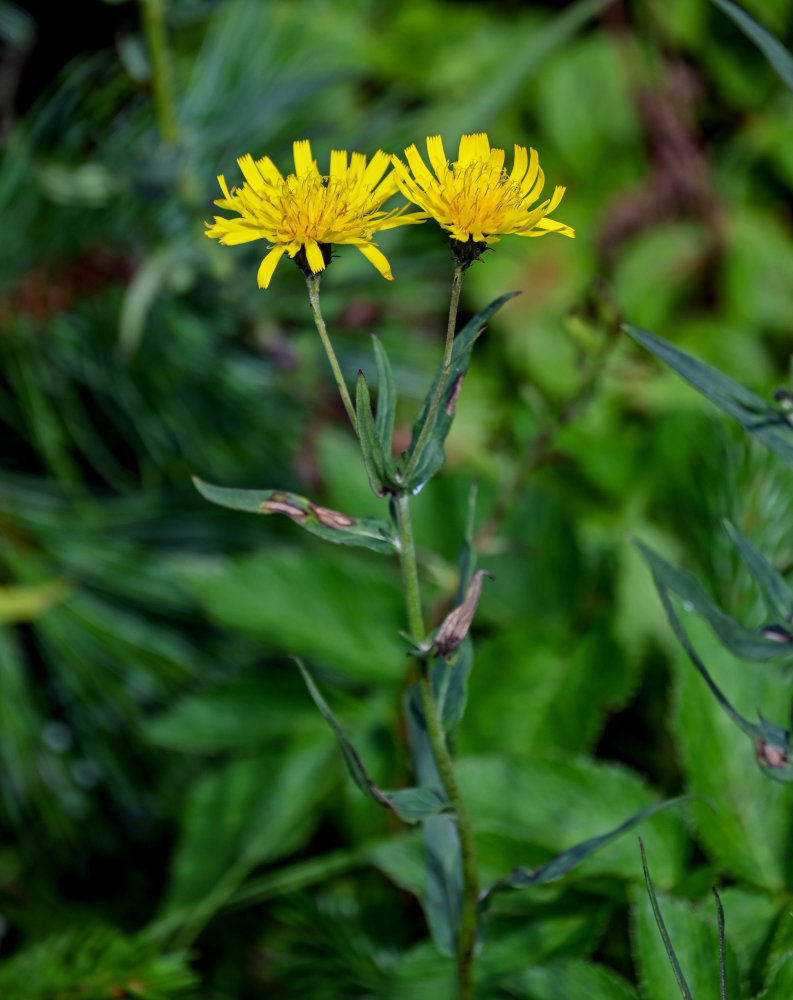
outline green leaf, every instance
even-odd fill
[[[755,19],[742,7],[733,0],[711,0],[711,2],[729,16],[751,41],[759,48],[775,71],[788,88],[793,91],[793,56],[779,41],[772,33]]]
[[[300,739],[274,753],[226,761],[201,776],[187,794],[180,838],[172,862],[168,889],[151,933],[175,937],[182,943],[188,943],[228,900],[255,867],[288,855],[307,841],[318,821],[318,805],[329,786],[329,748],[314,739],[310,743]]]
[[[64,579],[54,579],[35,584],[24,585],[0,586],[0,625],[15,624],[20,622],[33,621],[46,613],[49,608],[67,599],[73,590],[73,586]]]
[[[511,298],[519,293],[512,292],[500,296],[475,315],[455,336],[446,380],[441,398],[432,419],[431,426],[425,427],[429,420],[431,406],[443,374],[443,365],[437,372],[414,425],[411,445],[407,454],[411,471],[405,482],[405,486],[416,494],[442,466],[445,459],[444,442],[453,421],[457,397],[470,362],[473,345],[484,329],[486,321]],[[416,451],[421,443],[420,453]]]
[[[686,779],[686,790],[696,797],[689,808],[706,855],[732,878],[776,893],[788,884],[787,849],[790,818],[790,787],[777,781],[764,781],[758,773],[756,757],[763,747],[764,727],[745,727],[750,746],[736,733],[736,719],[727,713],[724,705],[713,698],[713,688],[701,682],[702,671],[694,671],[682,650],[673,659],[675,675],[672,724]],[[714,680],[729,688],[731,700],[755,711],[758,705],[784,711],[790,700],[789,679],[759,664],[737,663],[719,643],[702,620],[691,614],[685,627]],[[766,763],[765,772],[790,774],[790,765],[771,771]],[[654,850],[649,852],[652,858],[661,856]]]
[[[393,553],[397,547],[396,539],[388,522],[372,517],[355,518],[321,506],[297,494],[278,490],[249,490],[224,488],[206,482],[193,475],[193,482],[197,490],[209,501],[231,509],[261,514],[282,513],[312,534],[337,544],[363,547],[382,552]]]
[[[356,412],[358,424],[358,435],[365,466],[372,490],[378,496],[382,497],[392,488],[397,486],[391,461],[387,456],[373,418],[369,391],[363,372],[359,371],[356,386]]]
[[[383,450],[386,455],[391,455],[393,430],[397,398],[396,385],[388,356],[384,347],[378,337],[373,334],[372,340],[375,356],[378,384],[377,404],[375,422],[375,428]]]
[[[773,638],[766,637],[762,633],[747,629],[716,606],[699,582],[689,573],[678,570],[642,542],[634,539],[634,544],[651,569],[658,588],[674,593],[706,619],[727,650],[742,659],[753,661],[763,661],[789,657],[793,656],[793,648]]]
[[[636,989],[626,980],[608,967],[575,959],[562,958],[521,972],[509,980],[509,995],[528,1000],[576,1000],[586,998],[590,1000],[638,1000]]]
[[[681,969],[658,904],[657,898],[647,865],[646,854],[643,843],[639,837],[642,860],[642,865],[648,894],[656,924],[662,940],[678,987],[684,1000],[691,1000],[691,993]]]
[[[793,464],[793,429],[787,413],[710,366],[692,357],[661,338],[630,324],[625,324],[623,328],[628,334],[667,364],[710,400],[735,419],[746,429],[789,464]]]
[[[650,850],[662,860],[659,876],[665,886],[674,884],[681,872],[685,834],[683,821],[674,810],[660,810],[656,795],[638,775],[621,765],[593,761],[583,757],[568,758],[530,757],[497,754],[487,757],[461,757],[455,762],[461,791],[475,820],[483,882],[499,880],[504,872],[530,859],[538,867],[568,848],[575,850],[585,841],[603,836],[604,831],[613,831],[615,817],[632,816],[649,807],[658,814],[648,817],[643,834]],[[599,851],[590,854],[567,878],[575,883],[602,875],[631,880],[638,877],[635,849],[629,838],[614,838]]]
[[[652,557],[653,574],[661,600],[672,628],[691,661],[705,682],[711,693],[732,722],[752,740],[756,749],[758,763],[765,773],[783,783],[793,782],[793,748],[790,741],[790,732],[760,716],[760,724],[751,723],[736,710],[713,679],[701,658],[696,651],[680,621],[671,599],[667,581],[675,578],[665,571],[671,567],[640,543],[636,543],[643,555]],[[688,601],[692,610],[696,607],[695,603]],[[719,633],[719,639],[723,641],[723,636]],[[657,572],[655,566],[661,567]]]
[[[510,874],[494,883],[481,897],[480,906],[483,908],[489,905],[489,899],[494,893],[515,889],[521,889],[558,880],[580,864],[591,854],[650,817],[671,806],[676,805],[685,800],[677,798],[654,804],[643,809],[617,827],[605,833],[588,839],[558,854],[549,861],[530,870],[521,865],[514,868]]]
[[[311,696],[320,712],[331,727],[336,736],[348,770],[353,780],[362,792],[380,805],[391,810],[405,822],[414,823],[445,808],[445,798],[432,788],[409,788],[386,794],[378,788],[367,772],[359,755],[325,700],[307,669],[298,657],[293,658],[299,669]]]
[[[726,530],[759,587],[769,614],[773,618],[778,618],[787,623],[793,619],[793,598],[784,579],[760,551],[753,546],[737,527],[725,519],[724,524]]]

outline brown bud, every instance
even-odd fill
[[[469,583],[463,602],[452,610],[445,618],[438,630],[433,646],[436,653],[448,658],[451,653],[462,643],[469,630],[481,596],[482,582],[483,577],[487,576],[492,579],[492,574],[485,570],[477,570],[473,575]]]

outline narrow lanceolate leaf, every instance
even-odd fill
[[[481,595],[482,581],[485,576],[492,578],[492,574],[485,570],[476,570],[473,574],[467,588],[463,601],[448,614],[438,629],[433,645],[434,650],[439,654],[447,658],[458,648],[468,633]]]
[[[278,490],[248,490],[223,488],[193,477],[193,482],[198,491],[208,500],[221,506],[237,510],[261,514],[279,513],[288,517],[309,532],[337,544],[363,547],[382,552],[391,553],[397,550],[397,540],[390,526],[386,521],[371,517],[356,518],[319,505],[297,494]]]
[[[793,598],[784,579],[760,551],[756,549],[737,527],[725,520],[725,529],[738,550],[748,569],[757,583],[770,616],[789,624],[793,616]],[[781,629],[778,635],[780,641],[785,642],[786,629]],[[773,638],[773,634],[767,628],[763,633]],[[792,641],[789,636],[786,641]]]
[[[432,788],[409,788],[387,793],[380,790],[368,774],[359,755],[325,700],[306,667],[299,658],[293,657],[315,704],[336,735],[348,770],[355,784],[369,797],[382,806],[389,809],[405,822],[414,823],[440,812],[446,808],[446,803],[443,797]]]
[[[372,339],[375,356],[378,385],[377,405],[376,409],[375,424],[376,431],[384,452],[388,457],[391,453],[393,430],[397,398],[396,385],[388,356],[381,342],[376,336],[372,334]]]
[[[713,886],[713,890],[717,905],[719,952],[719,976],[720,996],[721,1000],[728,1000],[727,979],[726,951],[725,936],[725,923],[724,912],[720,897],[717,889]]]
[[[367,384],[363,373],[359,371],[356,386],[356,412],[358,424],[358,434],[364,463],[372,490],[378,496],[384,496],[397,485],[390,456],[385,451],[377,430],[372,413],[371,400]]]
[[[649,872],[643,843],[640,838],[642,862],[646,886],[657,925],[663,941],[675,978],[684,1000],[692,1000],[692,995],[681,969],[663,919]]]
[[[694,648],[682,625],[672,602],[666,575],[656,567],[669,565],[640,543],[636,543],[640,551],[647,558],[648,552],[657,562],[649,560],[656,586],[668,619],[674,632],[691,661],[720,705],[738,728],[753,741],[758,764],[764,772],[774,779],[784,783],[793,783],[793,747],[790,740],[790,732],[760,716],[760,724],[752,723],[742,716],[732,705],[717,685]]]
[[[717,370],[682,351],[663,339],[627,323],[624,328],[627,333],[673,369],[710,400],[735,419],[746,429],[787,462],[793,466],[793,425],[790,420],[790,414],[726,376]]]
[[[751,41],[759,48],[778,75],[789,89],[793,91],[793,56],[770,31],[751,16],[743,7],[731,0],[711,0],[711,2],[729,16]]]
[[[792,657],[793,645],[782,642],[779,634],[766,635],[763,631],[757,632],[746,628],[716,606],[696,579],[688,573],[676,569],[643,543],[635,540],[634,544],[651,569],[656,582],[679,597],[705,618],[724,646],[737,657],[751,661],[762,661]]]
[[[481,897],[480,908],[485,908],[489,903],[489,897],[498,892],[525,888],[558,880],[580,864],[591,854],[640,823],[663,810],[686,801],[686,796],[652,804],[639,812],[614,829],[603,834],[589,839],[562,852],[541,866],[531,869],[521,866],[517,867],[506,877],[493,884]]]
[[[407,454],[411,471],[405,485],[416,493],[442,466],[445,458],[443,446],[454,418],[457,401],[470,361],[473,345],[484,329],[485,323],[503,304],[518,293],[512,292],[499,297],[475,315],[455,336],[449,368],[440,402],[432,418],[430,412],[436,392],[443,376],[443,366],[438,370],[414,425],[411,445]],[[431,425],[424,429],[431,417]],[[420,444],[420,452],[416,451]]]

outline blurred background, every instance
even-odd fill
[[[288,173],[293,139],[309,138],[321,169],[333,148],[395,151],[440,132],[452,158],[461,132],[487,131],[493,146],[534,145],[549,183],[568,187],[556,217],[576,228],[576,240],[506,238],[468,273],[462,306],[468,316],[506,290],[523,292],[501,310],[478,345],[449,441],[447,470],[415,502],[423,578],[437,620],[453,597],[469,487],[479,477],[480,564],[496,574],[479,607],[468,711],[455,739],[487,877],[542,860],[583,836],[605,831],[657,797],[700,788],[702,756],[687,715],[699,694],[673,644],[648,573],[629,545],[633,533],[697,573],[718,601],[751,622],[757,603],[719,523],[730,516],[783,571],[791,565],[790,475],[618,331],[623,318],[668,338],[764,395],[787,383],[793,311],[793,98],[747,38],[708,0],[576,0],[572,3],[333,0],[86,0],[68,5],[0,3],[0,201],[5,245],[0,263],[0,976],[3,997],[445,997],[450,966],[425,939],[419,844],[353,789],[329,731],[309,700],[288,654],[306,658],[379,783],[394,788],[409,781],[409,757],[399,718],[406,666],[398,567],[380,555],[328,548],[289,522],[214,509],[192,490],[191,473],[226,486],[288,488],[351,515],[377,512],[310,318],[302,275],[285,259],[266,293],[255,286],[263,245],[223,248],[203,236],[221,173],[237,184],[239,155],[269,156]],[[631,837],[577,871],[570,884],[500,905],[490,926],[490,996],[548,998],[580,980],[593,995],[628,1000],[648,968],[638,851]],[[400,390],[399,432],[404,442],[441,351],[452,265],[441,232],[430,223],[381,235],[396,281],[385,283],[359,253],[342,248],[323,281],[324,311],[345,373],[375,375],[369,332],[387,345]],[[704,837],[696,825],[664,814],[646,828],[655,882],[695,907],[718,876],[749,883],[760,940],[762,901],[788,884],[785,858],[757,867],[741,823]],[[745,6],[784,41],[793,38],[792,0],[745,0]],[[730,781],[753,790],[758,773],[741,742]],[[789,810],[775,789],[763,804],[789,832]],[[750,984],[757,951],[737,957]]]

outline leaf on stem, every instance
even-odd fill
[[[375,422],[375,428],[385,454],[391,455],[393,430],[397,398],[396,385],[388,356],[380,340],[373,333],[372,340],[375,357],[378,382],[378,389]]]
[[[656,922],[664,944],[675,978],[684,1000],[692,1000],[691,992],[682,972],[663,919],[652,882],[649,873],[644,846],[641,838],[639,838],[645,882]]]
[[[749,390],[712,367],[684,352],[663,339],[630,324],[625,324],[623,328],[631,337],[668,365],[710,400],[735,419],[746,429],[789,464],[793,465],[793,425],[790,421],[790,414]]]
[[[783,577],[775,569],[762,553],[733,525],[725,519],[724,527],[753,577],[757,583],[770,617],[780,617],[786,624],[793,620],[793,598]],[[793,641],[791,635],[785,640],[786,628],[779,633],[778,642]],[[763,633],[769,635],[768,626]],[[771,638],[776,639],[772,633]]]
[[[733,0],[710,0],[713,4],[722,10],[761,51],[781,79],[789,89],[793,91],[793,56],[770,31],[757,21],[742,7]]]
[[[699,582],[691,574],[676,569],[651,549],[638,540],[634,540],[634,544],[650,568],[659,587],[674,593],[705,618],[726,649],[737,657],[750,661],[768,661],[793,655],[793,648],[781,642],[777,635],[770,636],[746,628],[716,606]]]
[[[520,293],[512,292],[500,296],[479,312],[456,334],[442,397],[434,413],[431,413],[432,403],[444,373],[442,364],[433,381],[413,428],[412,440],[407,459],[411,472],[405,483],[406,487],[416,494],[442,466],[445,459],[444,444],[453,420],[457,401],[470,361],[473,345],[484,329],[486,321],[511,298]],[[415,452],[420,442],[421,452]]]
[[[363,547],[381,552],[392,553],[398,549],[397,540],[389,524],[383,520],[371,517],[356,518],[322,506],[294,493],[277,490],[250,490],[223,488],[206,482],[194,476],[193,483],[202,496],[214,503],[231,509],[261,514],[283,514],[312,534],[337,544]]]
[[[586,840],[562,852],[544,864],[534,869],[518,866],[508,876],[499,880],[483,893],[480,902],[480,909],[486,910],[491,896],[498,892],[525,888],[558,880],[580,864],[591,854],[648,818],[665,809],[687,801],[688,797],[680,797],[655,803],[643,809],[614,829],[606,833]]]
[[[367,772],[356,750],[328,705],[306,667],[298,657],[292,657],[299,669],[310,694],[317,707],[336,735],[348,770],[355,784],[369,797],[380,805],[393,811],[404,823],[415,823],[442,811],[447,807],[444,798],[434,789],[425,787],[402,789],[392,792],[384,792],[378,788]]]
[[[790,741],[790,732],[760,716],[760,725],[751,723],[737,712],[713,680],[704,664],[694,649],[680,621],[671,600],[669,581],[681,576],[658,556],[640,542],[634,542],[650,566],[659,595],[672,628],[691,661],[720,705],[731,719],[754,743],[758,764],[764,772],[774,779],[784,783],[793,783],[793,748]],[[674,590],[682,597],[680,590]]]
[[[385,450],[377,429],[372,413],[370,393],[363,372],[359,370],[356,386],[356,410],[358,435],[367,475],[373,492],[381,498],[398,486],[394,474],[393,463]]]

